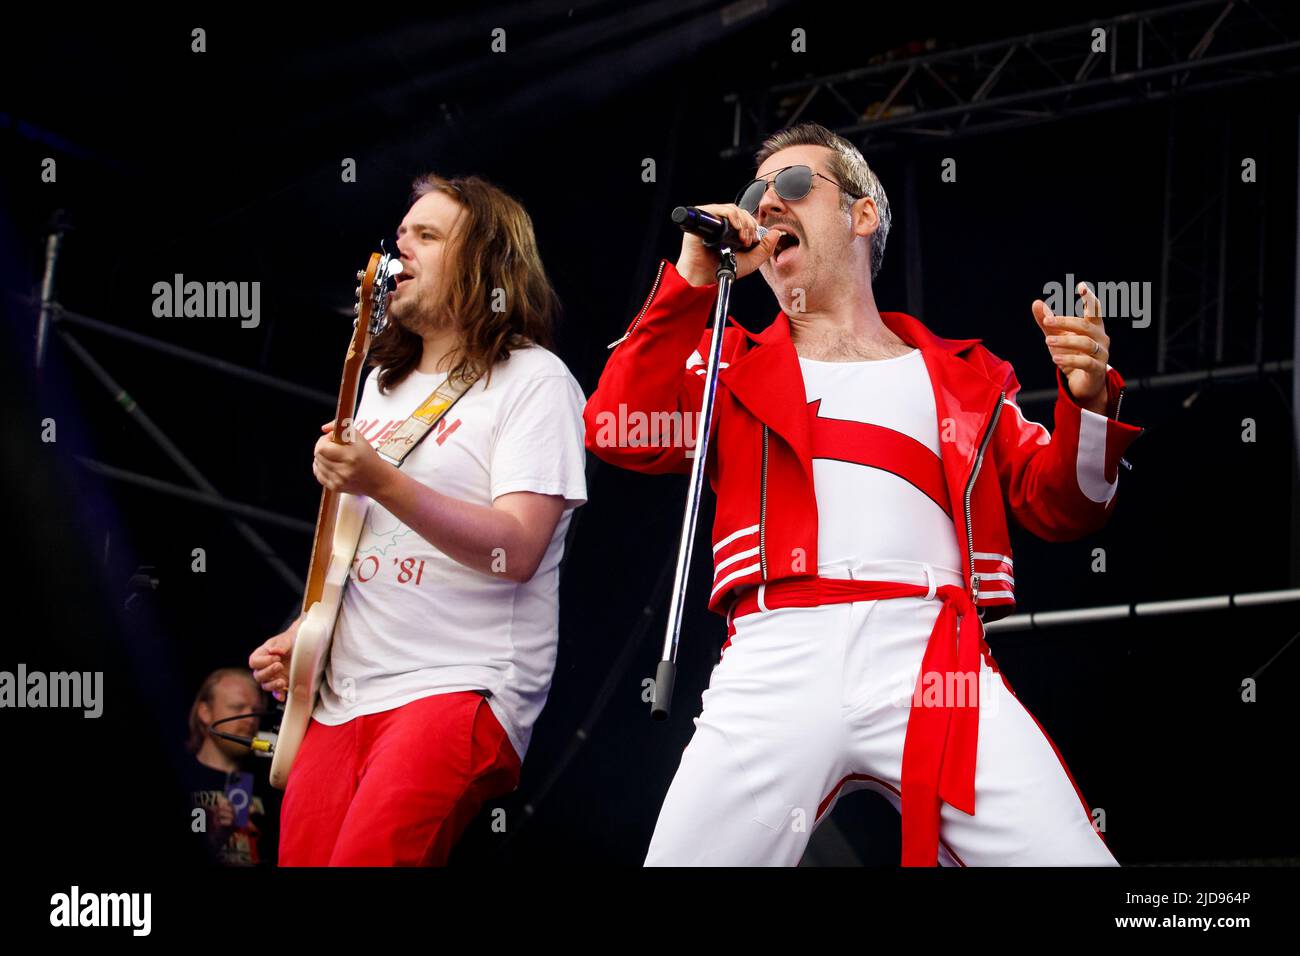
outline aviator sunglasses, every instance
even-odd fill
[[[777,171],[771,183],[779,197],[786,201],[797,201],[807,196],[812,188],[814,176],[819,176],[840,188],[844,188],[841,184],[806,165],[793,165]],[[751,215],[755,215],[768,187],[768,179],[756,178],[748,183],[738,192],[735,204]]]

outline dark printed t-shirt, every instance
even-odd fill
[[[202,842],[211,862],[223,866],[275,866],[277,861],[279,816],[282,793],[269,784],[269,761],[259,758],[247,761],[238,771],[229,773],[209,767],[192,758],[186,783],[191,808],[203,808],[207,813],[207,833],[194,833],[194,838]],[[221,796],[230,802],[235,814],[234,826],[226,829],[219,828],[215,812]]]

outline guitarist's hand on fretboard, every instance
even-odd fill
[[[381,494],[386,482],[392,478],[393,467],[382,459],[368,441],[355,434],[355,429],[350,426],[344,431],[345,443],[340,444],[333,441],[334,420],[321,426],[324,433],[318,440],[314,452],[313,473],[321,485],[331,491],[372,498]]]

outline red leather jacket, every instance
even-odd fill
[[[1054,431],[1026,419],[1014,400],[1020,386],[1010,363],[996,357],[977,340],[935,337],[919,320],[902,313],[883,312],[885,326],[922,353],[934,391],[944,475],[962,556],[963,574],[982,620],[993,622],[1014,609],[1014,571],[1006,517],[1008,511],[1026,529],[1047,541],[1070,541],[1103,527],[1114,504],[1120,456],[1143,429],[1116,420],[1124,386],[1120,373],[1109,367],[1107,417],[1083,409],[1069,393],[1059,368]],[[729,318],[724,338],[706,471],[718,498],[712,538],[715,572],[708,607],[724,617],[738,590],[787,578],[817,577],[818,512],[814,489],[808,404],[787,317],[781,312],[764,332],[753,335]],[[689,472],[712,332],[709,328],[718,286],[691,286],[664,260],[646,302],[614,349],[584,412],[587,449],[606,462],[645,473]],[[687,427],[682,437],[671,430],[674,417]]]

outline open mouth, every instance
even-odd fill
[[[790,250],[798,246],[801,243],[798,237],[790,233],[783,233],[778,241],[773,254],[773,260],[774,264],[778,264],[786,258]]]

